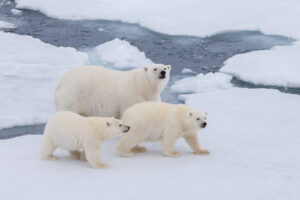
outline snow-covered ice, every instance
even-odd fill
[[[260,30],[265,33],[278,34],[290,36],[300,35],[299,21],[300,3],[298,0],[287,0],[283,1],[277,0],[249,0],[245,1],[235,0],[213,0],[207,1],[191,0],[187,1],[173,0],[163,0],[165,1],[155,0],[151,1],[143,0],[138,1],[134,0],[123,1],[113,0],[88,0],[84,1],[76,0],[64,0],[63,2],[59,0],[16,0],[17,4],[17,8],[27,8],[40,11],[51,17],[67,19],[97,19],[120,20],[125,22],[138,23],[155,31],[171,34],[184,34],[202,36],[209,35],[227,30]]]
[[[142,144],[148,148],[148,153],[138,154],[131,158],[120,158],[116,148],[119,139],[105,141],[100,154],[104,162],[111,165],[111,169],[99,170],[92,169],[87,163],[70,159],[67,152],[59,150],[54,154],[62,158],[58,161],[44,161],[40,159],[40,152],[42,136],[24,136],[0,141],[0,156],[2,160],[0,167],[0,199],[18,199],[22,198],[39,199],[80,199],[84,198],[97,199],[197,199],[203,198],[212,200],[223,199],[242,199],[246,200],[261,199],[281,200],[286,199],[297,200],[300,195],[299,187],[300,181],[299,133],[300,127],[298,116],[300,109],[300,96],[296,95],[281,93],[275,90],[265,89],[249,89],[233,88],[226,90],[218,90],[211,92],[186,96],[186,103],[204,111],[208,111],[208,125],[206,129],[199,132],[200,141],[203,147],[211,150],[211,156],[195,156],[182,139],[176,144],[175,149],[183,154],[181,158],[169,158],[162,156],[160,143],[148,143]]]
[[[106,65],[113,66],[120,69],[125,68],[137,68],[146,66],[153,63],[150,59],[146,58],[145,53],[140,51],[138,48],[130,44],[128,41],[124,40],[120,40],[119,38],[116,38],[112,40],[102,44],[98,46],[94,49],[95,53],[98,58],[100,63],[102,63]]]
[[[205,92],[214,91],[220,89],[227,89],[232,87],[231,81],[232,77],[232,76],[222,73],[217,72],[215,73],[199,74],[196,76],[186,78],[176,81],[171,87],[171,91],[177,93],[188,93]]]
[[[300,42],[297,42],[295,45],[286,47],[276,47],[270,50],[256,51],[244,54],[236,55],[232,57],[225,62],[225,66],[220,69],[221,72],[227,73],[232,75],[244,81],[259,85],[273,86],[292,87],[300,87],[300,62],[299,58],[300,52]]]
[[[77,51],[73,48],[60,47],[56,47],[42,42],[29,36],[22,36],[10,33],[5,33],[0,31],[0,83],[0,128],[9,127],[18,125],[33,124],[46,122],[50,115],[55,112],[54,99],[54,90],[59,79],[63,76],[65,72],[74,67],[88,63],[87,54]]]
[[[8,22],[2,21],[0,19],[0,30],[2,28],[6,28],[7,30],[7,28],[11,29],[12,28],[16,28],[16,25],[13,24]]]

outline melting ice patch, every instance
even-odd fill
[[[300,64],[299,60],[300,50],[300,42],[296,42],[294,46],[280,47],[276,47],[270,50],[264,50],[247,53],[233,56],[225,62],[225,66],[220,69],[221,72],[227,73],[232,75],[244,81],[252,83],[258,85],[273,86],[288,87],[296,88],[300,87]]]
[[[54,90],[60,78],[71,68],[88,63],[88,59],[86,54],[75,50],[74,48],[56,47],[42,42],[29,36],[22,36],[10,33],[5,33],[0,31],[0,91],[0,128],[11,127],[10,126],[42,123],[46,121],[51,114],[55,112],[54,97]]]
[[[217,72],[218,73],[198,74],[197,76],[185,78],[177,81],[171,87],[171,91],[177,93],[189,93],[206,92],[213,91],[219,89],[227,89],[232,87],[231,81],[232,77],[232,76],[225,74]]]
[[[146,66],[153,63],[150,59],[146,58],[145,53],[140,51],[139,50],[138,48],[132,45],[127,41],[123,40],[118,39],[120,38],[115,38],[115,39],[107,42],[98,46],[94,49],[96,55],[100,61],[99,62],[104,64],[105,65],[114,66],[112,67],[120,69],[125,68],[137,68]]]

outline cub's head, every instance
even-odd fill
[[[154,83],[157,84],[164,82],[164,83],[168,83],[171,69],[171,65],[155,64],[151,65],[143,68],[149,80]]]
[[[207,126],[206,117],[207,119],[207,112],[201,112],[191,109],[186,114],[186,124],[185,124],[187,129],[193,131],[193,130],[195,131],[203,129]]]
[[[107,131],[108,137],[113,137],[121,135],[122,133],[126,133],[130,130],[130,126],[126,125],[120,120],[116,119],[112,117],[113,118],[108,118],[105,120],[105,124]]]

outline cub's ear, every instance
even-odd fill
[[[147,71],[149,69],[146,67],[144,67],[144,70]]]
[[[191,117],[193,115],[192,112],[189,112],[189,117]]]
[[[204,113],[205,117],[209,114],[207,112]]]
[[[111,126],[111,123],[110,122],[106,122],[106,126],[109,127]]]
[[[171,70],[169,69],[171,69],[171,65],[167,65],[167,69]]]

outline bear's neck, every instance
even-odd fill
[[[89,119],[91,122],[97,134],[98,138],[102,141],[108,139],[108,137],[107,132],[104,127],[105,127],[105,124],[102,119],[99,119],[99,117],[89,117]]]
[[[180,117],[181,127],[182,127],[182,131],[184,134],[189,132],[192,130],[188,129],[190,128],[186,126],[187,122],[187,118],[186,116],[188,115],[186,107],[188,106],[185,105],[178,105],[178,113]]]
[[[134,83],[138,93],[142,96],[146,98],[147,99],[151,98],[152,96],[156,94],[160,94],[162,90],[162,88],[161,84],[155,84],[151,81],[149,79],[147,76],[143,76],[143,75],[139,73],[145,73],[141,70],[138,70],[135,75],[135,83]]]

